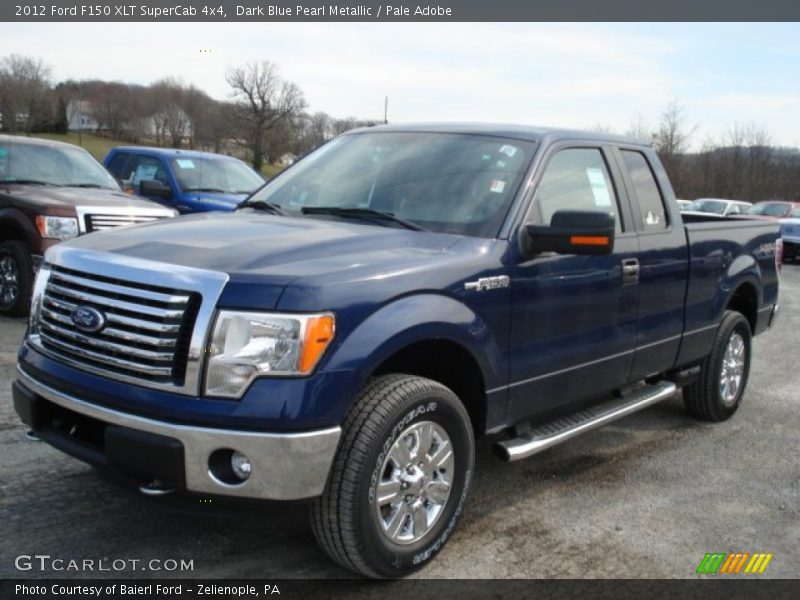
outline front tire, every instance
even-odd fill
[[[740,405],[749,375],[751,351],[751,333],[749,322],[740,312],[726,311],[715,336],[710,354],[704,359],[698,379],[683,390],[684,403],[690,414],[711,421],[723,421],[732,416]]]
[[[401,577],[421,568],[443,547],[455,526],[466,502],[474,464],[474,438],[468,414],[458,397],[446,387],[430,379],[406,375],[386,375],[370,380],[345,420],[342,439],[323,495],[314,502],[311,511],[312,528],[319,545],[335,561],[346,568],[369,577]]]
[[[12,240],[0,243],[0,315],[17,316],[23,316],[28,313],[33,281],[33,270],[31,256],[25,244],[19,241]]]

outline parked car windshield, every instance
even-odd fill
[[[793,218],[800,218],[800,206],[795,206],[790,212],[789,216]]]
[[[11,182],[17,181],[32,184],[63,186],[94,187],[115,190],[121,189],[115,179],[86,151],[79,147],[55,146],[0,140],[0,181]]]
[[[687,210],[703,212],[724,215],[728,204],[727,202],[721,200],[705,199],[698,199],[691,203],[690,207]]]
[[[776,217],[782,217],[786,215],[790,206],[789,204],[781,202],[763,202],[754,205],[747,210],[745,214],[752,215],[760,215]]]
[[[264,184],[264,179],[244,163],[236,159],[230,158],[220,158],[186,157],[184,158],[174,158],[170,160],[171,165],[182,191],[210,191],[219,193],[238,194],[249,194]]]
[[[255,194],[249,202],[268,202],[291,214],[315,207],[361,209],[384,212],[428,230],[483,237],[494,237],[498,232],[537,146],[532,142],[478,135],[420,132],[366,132],[339,137],[307,156]]]

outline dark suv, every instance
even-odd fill
[[[176,212],[152,202],[123,193],[115,179],[84,149],[70,144],[0,134],[0,314],[19,316],[28,312],[33,277],[45,251],[53,245],[79,235],[122,225],[136,224],[174,216]]]

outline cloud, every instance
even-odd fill
[[[224,77],[226,67],[252,60],[268,59],[280,65],[282,75],[302,87],[312,110],[322,110],[339,117],[382,118],[384,96],[388,96],[391,121],[466,120],[517,122],[585,127],[602,124],[623,132],[639,115],[654,124],[668,101],[675,98],[686,108],[688,120],[701,126],[697,138],[717,133],[736,122],[753,122],[766,125],[780,143],[794,143],[800,122],[796,109],[800,86],[800,47],[786,43],[800,34],[798,24],[730,24],[470,23],[347,23],[103,24],[41,24],[0,24],[0,37],[14,52],[39,56],[52,65],[55,78],[104,78],[147,84],[166,75],[177,76],[222,99],[229,93]]]

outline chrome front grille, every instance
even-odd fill
[[[190,342],[201,299],[197,293],[126,281],[51,265],[39,312],[38,329],[41,344],[44,349],[77,365],[152,383],[180,386],[184,384]],[[97,310],[104,318],[105,326],[94,332],[76,326],[73,316],[78,307],[87,307]]]
[[[87,233],[102,230],[110,229],[121,226],[140,224],[159,220],[166,217],[163,215],[155,215],[131,214],[127,215],[123,214],[87,214],[84,216],[85,222],[85,229]]]

